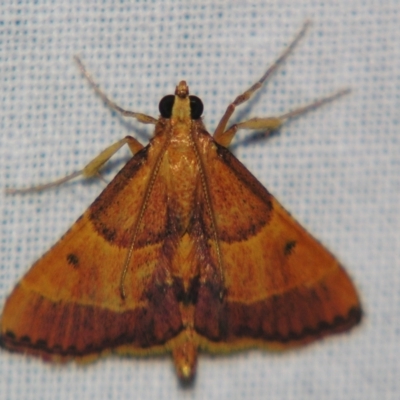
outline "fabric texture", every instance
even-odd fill
[[[400,1],[365,0],[326,2],[282,0],[276,1],[107,1],[2,1],[0,23],[0,122],[1,219],[0,230],[0,306],[31,264],[61,236],[104,188],[101,180],[78,180],[45,192],[11,196],[3,194],[3,187],[25,187],[50,181],[80,169],[108,145],[129,134],[146,144],[152,129],[110,111],[94,93],[80,73],[72,58],[78,53],[98,84],[122,107],[157,117],[160,98],[173,92],[179,80],[186,79],[193,94],[204,100],[204,121],[212,132],[230,101],[256,81],[308,18],[314,25],[285,64],[248,104],[239,107],[231,122],[239,122],[251,117],[276,115],[345,87],[350,87],[353,93],[287,124],[269,140],[242,142],[249,132],[240,132],[232,151],[290,212],[343,262],[359,290],[365,312],[363,324],[350,333],[333,337],[305,348],[280,354],[254,350],[226,356],[200,355],[195,385],[183,389],[178,383],[170,357],[133,358],[109,357],[84,366],[73,363],[57,366],[29,357],[0,350],[0,399],[8,399],[260,399],[398,399],[400,395],[400,177]],[[109,180],[130,156],[126,148],[114,157],[103,176]]]

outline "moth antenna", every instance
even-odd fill
[[[262,77],[254,84],[247,90],[238,96],[236,98],[227,108],[216,129],[214,133],[214,137],[217,142],[219,142],[220,136],[223,135],[229,120],[235,110],[237,106],[249,100],[257,90],[259,90],[265,82],[280,66],[287,58],[292,52],[299,42],[303,37],[311,25],[311,20],[306,20],[298,34],[294,38],[279,57],[275,61],[266,71]]]
[[[96,93],[103,101],[110,108],[118,112],[122,115],[126,117],[130,117],[135,118],[140,122],[146,124],[156,124],[158,120],[150,116],[144,114],[126,110],[117,105],[116,103],[109,99],[107,95],[101,90],[87,70],[78,55],[75,55],[74,58],[81,72],[88,81]]]

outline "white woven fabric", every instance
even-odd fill
[[[196,384],[184,390],[179,386],[169,357],[143,359],[110,357],[86,366],[45,364],[40,360],[0,350],[0,399],[8,399],[240,399],[398,399],[400,395],[400,218],[400,147],[400,1],[363,0],[326,2],[282,0],[274,1],[125,1],[39,1],[34,2],[2,1],[0,27],[1,114],[0,151],[1,190],[5,187],[23,187],[50,181],[80,168],[109,144],[129,134],[145,143],[152,131],[133,120],[125,120],[105,107],[81,76],[71,57],[78,53],[99,84],[120,106],[157,117],[159,99],[172,92],[178,80],[187,79],[192,93],[202,98],[205,105],[205,121],[211,132],[230,101],[262,75],[268,63],[274,60],[308,17],[314,22],[311,30],[282,69],[254,100],[239,110],[234,121],[280,113],[346,86],[353,88],[352,94],[286,125],[272,140],[236,146],[233,152],[303,224],[342,260],[360,291],[366,315],[361,328],[289,353],[273,354],[256,350],[223,357],[200,356]],[[78,181],[41,193],[11,196],[0,193],[0,306],[28,267],[62,235],[105,186],[99,181],[85,183]],[[111,162],[117,169],[122,163]]]

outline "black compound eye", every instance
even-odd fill
[[[160,113],[163,118],[170,118],[172,114],[172,109],[174,104],[175,96],[173,95],[168,95],[164,97],[160,101],[159,105],[159,109]]]
[[[195,120],[200,118],[203,112],[204,107],[202,102],[201,99],[195,96],[189,96],[190,102],[191,114],[191,118]]]

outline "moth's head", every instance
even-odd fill
[[[195,120],[200,119],[203,111],[203,104],[199,97],[189,95],[189,87],[185,81],[182,81],[176,86],[175,95],[168,95],[162,98],[159,104],[159,110],[162,117],[164,118],[182,121],[190,119]]]

